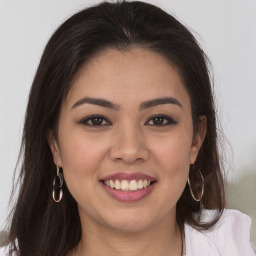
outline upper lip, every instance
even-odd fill
[[[143,173],[137,172],[131,173],[120,172],[112,174],[106,176],[100,179],[103,180],[129,180],[127,181],[136,180],[143,180],[156,181],[156,178],[153,177],[145,174]]]

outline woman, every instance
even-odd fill
[[[214,104],[206,57],[191,33],[174,18],[157,7],[141,2],[120,2],[116,3],[103,3],[79,12],[66,21],[53,35],[46,46],[31,89],[27,110],[23,138],[24,158],[20,176],[21,186],[18,199],[13,213],[8,246],[2,250],[3,255],[78,255],[169,255],[254,255],[249,239],[250,221],[246,215],[236,211],[224,210],[224,190],[217,145],[216,120]]]

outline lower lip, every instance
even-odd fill
[[[143,189],[141,189],[134,191],[129,192],[120,190],[113,189],[107,186],[103,183],[102,184],[106,192],[111,196],[119,201],[124,202],[131,202],[138,201],[142,199],[151,193],[155,183]]]

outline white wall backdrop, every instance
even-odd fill
[[[229,181],[239,184],[239,180],[248,174],[251,178],[248,184],[252,184],[249,196],[250,200],[248,214],[256,215],[256,98],[256,1],[232,0],[214,0],[210,1],[200,0],[153,0],[148,1],[176,15],[180,20],[191,28],[207,53],[213,65],[215,80],[215,89],[221,122],[225,134],[233,150],[232,154],[227,146],[229,166]],[[23,121],[28,94],[33,78],[36,69],[45,44],[57,26],[76,11],[99,1],[87,0],[40,0],[36,1],[22,0],[0,0],[0,228],[5,221],[12,183],[12,179],[20,145]],[[236,208],[236,201],[231,198],[232,204]]]

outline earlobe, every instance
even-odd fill
[[[198,124],[197,126],[197,130],[194,135],[191,148],[190,159],[190,164],[194,164],[196,161],[198,153],[202,145],[206,135],[207,129],[207,120],[206,116],[202,115],[203,116],[199,116]]]
[[[62,167],[62,162],[60,150],[59,145],[52,131],[50,131],[47,136],[47,140],[52,153],[53,159],[54,162],[56,166],[61,167]]]

